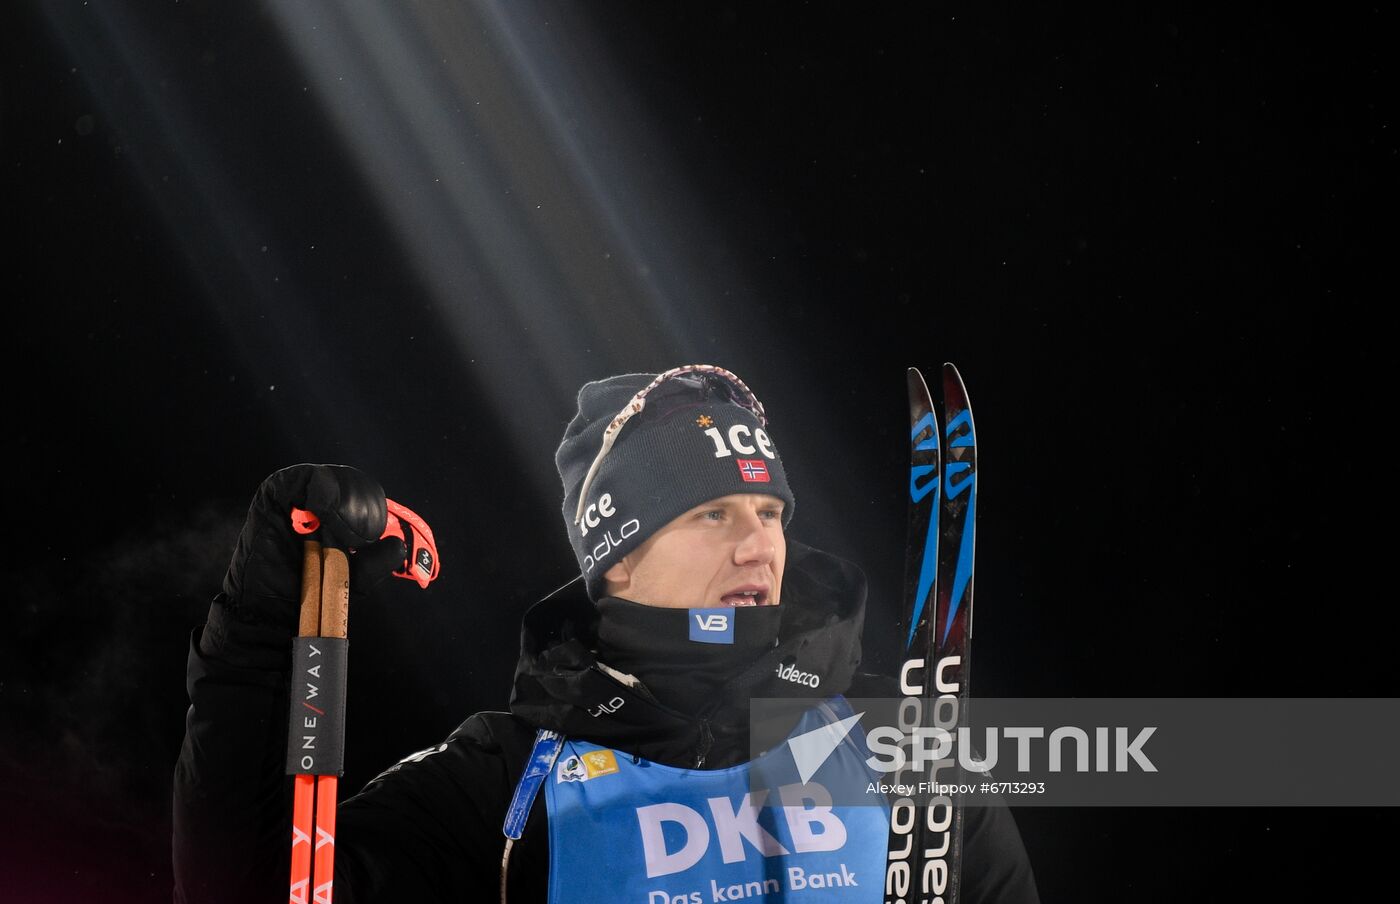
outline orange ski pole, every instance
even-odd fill
[[[302,592],[298,637],[294,643],[286,773],[294,776],[293,815],[289,904],[332,904],[338,777],[343,768],[344,724],[348,613],[350,589],[349,562],[346,552],[308,539],[304,544]],[[415,512],[386,498],[388,515],[381,539],[395,536],[404,543],[405,559],[392,574],[414,581],[425,588],[439,575],[440,565],[431,528]],[[305,536],[318,530],[321,524],[314,513],[294,507],[291,514],[293,531]]]
[[[331,904],[333,891],[335,822],[339,772],[342,766],[344,689],[349,592],[349,563],[345,552],[307,540],[304,546],[302,595],[298,637],[295,645],[288,743],[288,772],[294,774],[293,815],[289,904]]]
[[[337,767],[334,772],[319,774],[316,779],[316,834],[313,871],[315,904],[332,904],[334,869],[335,822],[339,771]],[[332,548],[323,549],[320,637],[347,640],[349,593],[349,562],[344,551]],[[343,743],[343,737],[336,739],[337,746]],[[343,721],[336,726],[343,732]]]
[[[312,842],[316,825],[314,805],[316,781],[314,775],[296,774],[294,780],[293,817],[291,851],[290,904],[307,904],[312,872]],[[320,633],[322,568],[321,546],[317,541],[304,541],[299,637],[314,637]]]

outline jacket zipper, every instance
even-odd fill
[[[712,745],[713,741],[713,736],[711,732],[708,719],[701,719],[699,723],[700,727],[700,739],[697,745],[696,752],[696,756],[694,768],[701,768]]]

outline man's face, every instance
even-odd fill
[[[648,605],[673,608],[688,608],[778,605],[787,549],[782,523],[783,501],[774,496],[742,493],[720,497],[692,509],[669,522],[605,573],[608,595]]]

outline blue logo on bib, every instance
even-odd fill
[[[689,640],[697,642],[719,644],[734,644],[734,613],[727,609],[701,608],[689,610],[690,627],[689,632]]]

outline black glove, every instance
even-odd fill
[[[304,540],[311,539],[350,551],[352,602],[380,584],[407,555],[402,541],[395,536],[381,540],[387,517],[385,494],[380,485],[363,472],[349,466],[300,464],[277,471],[264,480],[253,499],[223,584],[223,592],[215,598],[201,642],[202,651],[251,667],[285,666],[289,638],[297,631]],[[320,519],[320,529],[310,538],[292,531],[291,508],[307,509]]]

